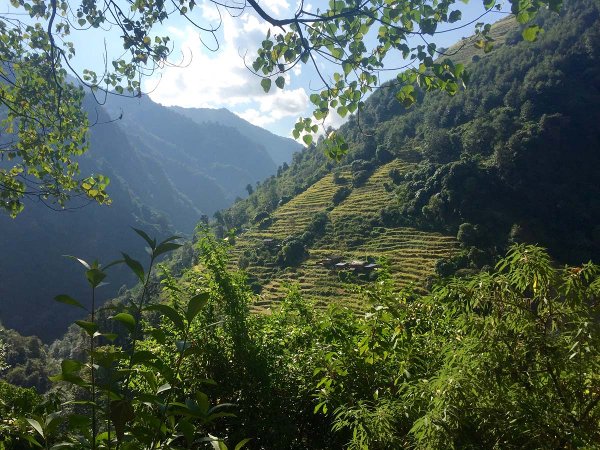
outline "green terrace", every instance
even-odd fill
[[[260,229],[256,224],[238,237],[232,251],[232,267],[237,265],[245,251],[270,250],[273,254],[280,249],[282,241],[291,236],[302,234],[317,212],[327,212],[329,219],[324,235],[315,241],[308,249],[309,256],[298,265],[284,268],[271,261],[259,263],[252,260],[245,269],[250,279],[261,285],[259,300],[253,306],[254,312],[267,312],[271,306],[285,296],[290,286],[297,285],[304,296],[322,308],[333,302],[348,306],[359,311],[365,309],[358,287],[373,280],[375,274],[364,273],[357,275],[343,268],[326,267],[319,263],[333,255],[338,255],[343,262],[368,261],[384,262],[397,288],[403,288],[411,286],[418,291],[424,291],[423,281],[434,274],[436,262],[440,259],[452,256],[456,252],[457,243],[454,237],[407,227],[394,228],[374,227],[365,235],[364,231],[352,229],[352,224],[358,222],[363,223],[378,216],[380,210],[396,200],[393,193],[386,190],[385,183],[391,184],[389,173],[391,169],[407,170],[411,164],[398,159],[375,169],[368,179],[360,186],[352,187],[352,172],[343,170],[336,178],[330,173],[272,213],[270,226]],[[352,190],[345,199],[334,207],[332,200],[334,194],[343,185]],[[372,272],[383,269],[379,267]]]

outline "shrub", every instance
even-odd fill
[[[394,184],[398,185],[404,181],[404,174],[397,168],[393,168],[389,170],[388,174]]]
[[[369,178],[370,176],[370,172],[366,170],[360,170],[362,171],[354,172],[353,174],[352,183],[353,187],[359,187],[363,185]]]
[[[283,242],[282,247],[279,253],[278,258],[279,265],[283,267],[287,267],[296,266],[302,262],[308,255],[304,242],[298,238],[292,238]]]
[[[379,163],[384,164],[391,162],[394,158],[394,155],[390,152],[386,146],[381,145],[377,147],[376,154],[376,158]]]
[[[339,205],[339,204],[349,196],[351,192],[350,188],[346,186],[344,186],[337,189],[332,198],[332,204],[335,206]]]
[[[463,246],[467,247],[474,246],[478,246],[481,240],[481,233],[479,225],[474,225],[470,223],[464,223],[459,226],[457,234],[457,239]]]
[[[340,171],[337,170],[333,172],[333,180],[334,184],[343,184],[347,183],[347,179],[341,175]]]

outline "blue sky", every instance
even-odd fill
[[[313,67],[298,65],[293,71],[286,73],[286,85],[284,91],[274,88],[266,95],[260,86],[260,79],[245,67],[245,63],[250,67],[255,52],[270,27],[249,9],[233,18],[224,8],[215,6],[212,2],[201,0],[190,16],[196,22],[202,25],[220,26],[215,38],[211,35],[196,28],[183,17],[173,15],[157,31],[158,35],[170,35],[174,45],[171,64],[157,71],[143,81],[143,88],[153,100],[167,106],[176,105],[185,107],[226,108],[254,124],[265,128],[279,135],[289,136],[297,117],[311,115],[309,95],[322,87]],[[73,62],[78,69],[91,68],[101,71],[105,53],[110,59],[119,56],[124,51],[116,29],[75,31],[71,37],[78,52]],[[295,0],[260,0],[260,5],[275,17],[290,17],[296,6]],[[447,47],[463,37],[473,33],[474,24],[462,29],[437,35],[431,40],[439,46]],[[463,11],[462,23],[470,22],[484,12],[482,0],[473,0],[467,4],[460,2],[455,6]],[[327,4],[322,0],[304,2],[305,7],[314,10]],[[343,120],[333,114],[327,120],[326,125],[339,126]],[[506,14],[490,13],[481,21],[494,22]],[[0,0],[1,12],[11,10],[8,0]],[[396,72],[382,72],[380,82],[394,77]],[[401,66],[403,61],[389,59],[388,67]],[[324,64],[321,68],[325,73],[333,73],[333,67]],[[454,28],[457,23],[445,27]]]

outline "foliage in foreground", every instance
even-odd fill
[[[181,371],[183,360],[197,352],[190,332],[194,321],[208,300],[208,292],[201,291],[186,298],[185,304],[170,306],[162,304],[149,304],[151,272],[158,257],[179,247],[174,241],[176,236],[159,243],[140,230],[135,230],[148,244],[150,263],[147,271],[141,263],[124,254],[122,259],[102,267],[97,261],[91,264],[75,257],[85,268],[85,276],[91,289],[91,305],[87,307],[76,299],[64,294],[56,297],[57,302],[84,309],[90,314],[87,319],[75,321],[84,336],[87,348],[85,360],[65,359],[61,362],[61,373],[49,378],[68,390],[51,395],[52,404],[41,408],[30,397],[35,393],[27,390],[11,389],[10,384],[2,386],[12,400],[4,406],[6,413],[19,413],[18,404],[30,405],[25,414],[17,420],[10,418],[2,423],[0,430],[0,448],[31,447],[59,449],[82,449],[199,448],[203,445],[212,443],[222,450],[227,448],[224,443],[206,432],[209,426],[216,418],[229,416],[226,404],[211,405],[207,395],[197,389],[191,390]],[[118,306],[106,320],[99,319],[110,307],[102,309],[96,307],[96,289],[105,281],[107,268],[120,263],[126,264],[138,278],[142,286],[138,296],[128,304]],[[173,327],[149,328],[143,316],[152,312],[161,314],[172,321]],[[146,347],[144,339],[151,339],[153,347]],[[235,449],[243,447],[245,443],[241,441]]]
[[[374,307],[362,318],[345,308],[333,306],[326,312],[317,311],[295,287],[270,315],[250,315],[248,307],[253,298],[242,273],[226,270],[227,247],[206,235],[196,244],[202,261],[179,281],[164,273],[162,303],[137,304],[131,312],[120,312],[112,317],[127,328],[125,343],[90,348],[88,362],[64,361],[61,378],[83,388],[72,391],[79,413],[95,408],[99,418],[95,446],[89,439],[94,427],[83,415],[26,416],[27,411],[15,411],[28,418],[2,424],[0,439],[19,439],[19,429],[41,427],[63,419],[66,428],[54,427],[71,439],[69,448],[115,448],[117,436],[122,448],[197,448],[204,443],[224,446],[210,435],[224,436],[253,448],[376,449],[401,448],[594,448],[600,445],[600,323],[600,267],[590,263],[577,267],[557,268],[542,248],[522,245],[513,247],[492,273],[482,273],[467,279],[445,279],[427,296],[394,291],[384,274],[364,294]],[[213,410],[212,422],[207,407],[209,397],[232,406],[224,410]],[[90,376],[96,374],[96,401],[90,404]],[[81,323],[93,337],[91,322]],[[129,260],[129,267],[141,269]]]

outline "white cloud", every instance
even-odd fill
[[[285,0],[263,0],[259,3],[261,7],[265,7],[272,12],[276,14],[280,14],[289,10],[290,4]]]
[[[334,109],[331,109],[327,117],[324,122],[324,127],[326,128],[331,127],[335,129],[339,128],[339,127],[347,121],[350,116],[346,115],[343,119]]]
[[[279,90],[273,95],[264,96],[257,99],[258,108],[248,108],[238,113],[239,116],[252,123],[259,126],[265,126],[271,124],[288,117],[297,117],[306,113],[308,105],[308,97],[303,88],[292,90]]]
[[[300,75],[300,69],[285,74],[286,88],[282,90],[276,88],[274,82],[270,94],[265,94],[260,85],[260,78],[252,73],[244,64],[250,65],[253,61],[253,53],[264,38],[268,29],[264,22],[252,15],[245,13],[238,17],[233,17],[225,10],[220,17],[216,8],[202,4],[200,8],[204,18],[216,27],[222,19],[221,28],[219,32],[219,48],[215,53],[204,47],[203,42],[210,46],[212,37],[209,33],[200,34],[197,29],[189,26],[167,30],[176,39],[184,57],[180,67],[168,67],[162,70],[160,75],[152,78],[146,82],[145,87],[152,99],[167,106],[176,105],[187,107],[227,108],[253,123],[260,126],[274,124],[284,118],[296,117],[307,114],[309,102],[304,88],[298,87],[294,88],[294,79]],[[285,0],[271,0],[260,3],[274,11],[289,6]]]

